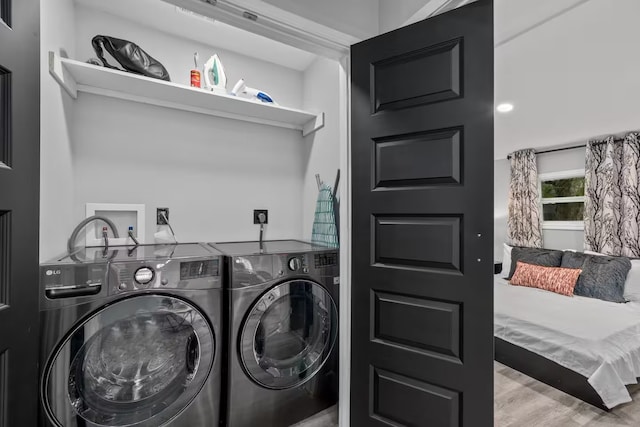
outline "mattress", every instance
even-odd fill
[[[494,279],[495,318],[494,325],[494,336],[542,356],[584,376],[609,408],[632,401],[625,385],[636,384],[640,373],[640,302],[621,304],[577,296],[569,297],[538,289],[510,285],[499,274]]]

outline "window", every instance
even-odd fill
[[[539,175],[543,222],[543,229],[584,230],[585,170],[571,170],[561,172]]]

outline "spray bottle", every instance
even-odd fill
[[[200,88],[201,86],[201,74],[198,68],[198,54],[196,51],[194,54],[194,62],[195,68],[190,71],[190,83],[191,87],[195,87]]]
[[[221,61],[217,54],[215,54],[209,58],[204,65],[204,88],[211,91],[218,91],[226,94],[227,78]]]
[[[248,95],[263,102],[277,104],[273,100],[270,95],[265,92],[259,90],[254,88],[248,87],[245,82],[244,79],[240,79],[236,84],[232,90],[231,94],[236,95],[239,93],[247,94]]]

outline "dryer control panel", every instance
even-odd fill
[[[339,284],[339,255],[337,250],[328,250],[324,251],[300,252],[239,256],[228,257],[227,267],[231,277],[230,288],[243,288],[260,285],[266,282],[304,276],[309,276],[329,280],[333,283]]]
[[[281,255],[277,256],[276,266],[281,266],[277,271],[280,277],[292,275],[317,275],[322,276],[334,274],[339,276],[339,257],[338,252],[330,251],[325,252],[304,253]]]

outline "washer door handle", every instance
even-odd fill
[[[95,295],[99,293],[101,289],[101,284],[94,284],[92,285],[79,285],[60,287],[49,288],[45,290],[45,294],[47,298],[51,299],[68,298],[74,297]]]

